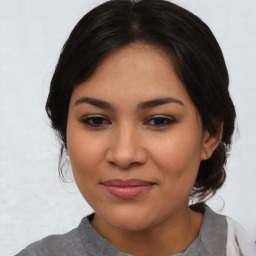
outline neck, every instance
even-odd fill
[[[158,224],[142,230],[125,230],[116,228],[106,223],[96,214],[92,222],[92,226],[106,239],[112,243],[119,251],[137,256],[148,256],[159,255],[166,256],[179,253],[184,252],[190,244],[194,241],[198,234],[203,220],[203,214],[195,212],[186,207],[177,213]]]

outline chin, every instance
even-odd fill
[[[154,218],[152,214],[144,209],[144,211],[141,209],[135,209],[133,210],[125,208],[121,210],[120,208],[118,209],[112,210],[108,213],[105,212],[104,216],[102,216],[108,224],[115,228],[130,231],[135,231],[144,230],[150,227],[156,223],[153,222],[157,222]]]

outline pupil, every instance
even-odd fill
[[[156,120],[155,118],[155,123],[156,125],[160,125],[165,124],[165,119],[163,118],[157,118]]]
[[[102,124],[102,118],[98,117],[97,119],[97,117],[93,119],[93,123],[99,125],[97,124]]]

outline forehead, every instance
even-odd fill
[[[153,98],[167,97],[166,96],[179,98],[183,101],[187,101],[191,102],[189,97],[183,85],[176,74],[170,58],[162,49],[146,44],[139,43],[126,46],[112,53],[105,58],[90,78],[80,84],[75,88],[71,98],[72,102],[80,96],[84,96],[103,99],[111,102],[117,99],[122,99],[122,102],[131,102],[136,100],[141,101]]]

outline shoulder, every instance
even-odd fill
[[[202,255],[213,255],[210,253],[214,252],[214,255],[237,256],[256,256],[256,246],[252,239],[249,238],[249,237],[241,225],[229,217],[219,214],[214,211],[208,206],[204,204],[196,205],[197,209],[199,207],[203,208],[204,212],[204,220],[199,234],[201,242],[199,246],[201,251],[204,252]]]
[[[79,231],[78,228],[76,228],[65,234],[61,235],[54,235],[48,236],[38,241],[31,244],[15,256],[43,256],[47,255],[56,256],[71,256],[86,255],[79,235]]]
[[[249,237],[246,232],[240,224],[234,220],[228,217],[226,217],[227,223],[227,256],[238,256],[242,255],[247,256],[255,256],[256,254],[256,246],[254,242]]]

